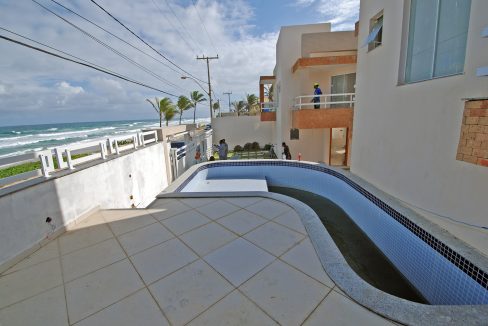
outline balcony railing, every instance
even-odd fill
[[[277,107],[277,103],[273,102],[261,102],[260,104],[261,112],[275,112]]]
[[[355,93],[342,93],[338,94],[333,94],[311,95],[297,96],[294,103],[293,108],[298,110],[303,109],[312,109],[316,107],[314,106],[319,104],[320,108],[335,108],[354,107],[355,99]],[[319,97],[319,102],[313,102],[313,98]]]

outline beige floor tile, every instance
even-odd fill
[[[312,244],[309,239],[306,239],[298,245],[293,248],[280,258],[286,262],[310,276],[327,286],[332,288],[334,286],[334,282],[329,278],[324,269],[318,257]]]
[[[198,258],[193,252],[189,249],[178,239],[173,239],[143,251],[131,257],[132,262],[144,280],[147,285],[175,271]]]
[[[162,326],[169,325],[167,321],[159,309],[154,300],[145,288],[89,317],[74,325],[77,326],[157,326]]]
[[[204,206],[198,207],[197,210],[201,213],[213,220],[220,218],[227,215],[240,209],[240,208],[225,201],[221,199],[217,200]]]
[[[39,263],[59,257],[59,254],[57,240],[53,240],[45,245],[28,257],[24,259],[3,273],[3,275],[11,273],[27,267],[29,267]]]
[[[104,219],[107,223],[116,221],[120,220],[124,220],[129,218],[136,217],[144,216],[150,214],[149,210],[147,209],[108,209],[104,210],[99,211],[104,218]]]
[[[89,228],[90,227],[94,227],[98,225],[105,224],[105,221],[101,212],[102,211],[98,211],[87,217],[86,218],[79,220],[76,221],[76,222],[69,225],[68,228],[69,231],[73,231],[81,229]]]
[[[265,199],[247,207],[246,206],[246,210],[250,211],[256,214],[268,219],[272,219],[292,209],[289,206],[275,200]]]
[[[69,319],[72,324],[114,303],[135,292],[144,286],[138,275],[128,260],[123,260],[70,282],[65,285]]]
[[[328,290],[325,286],[302,273],[297,271],[280,261],[276,261],[239,287],[245,294],[259,306],[282,325],[300,325],[326,295]]]
[[[62,284],[62,279],[59,258],[43,262],[30,267],[25,268],[13,273],[0,277],[0,309],[16,302],[33,296]]]
[[[231,326],[254,325],[266,326],[267,325],[278,325],[273,320],[249,300],[236,290],[235,290],[194,320],[188,325],[193,326]]]
[[[282,254],[300,242],[305,236],[273,222],[269,222],[245,235],[244,238],[252,242],[262,248],[277,256]]]
[[[309,326],[318,325],[316,326],[335,325],[358,325],[367,326],[394,325],[394,324],[373,313],[334,291],[333,290],[307,320],[304,325]]]
[[[70,231],[64,234],[59,238],[60,250],[62,255],[72,252],[76,250],[84,248],[94,244],[108,239],[114,237],[108,226],[104,224],[93,226],[81,229],[74,231]]]
[[[28,299],[1,310],[0,311],[0,325],[9,326],[39,326],[43,325],[56,326],[68,326],[65,298],[64,294],[64,290],[62,286],[57,287],[47,291]]]
[[[162,222],[167,228],[177,235],[181,235],[183,233],[191,230],[210,222],[211,221],[200,213],[194,210],[192,210],[177,215],[167,219]]]
[[[215,198],[189,198],[179,199],[179,201],[190,207],[195,208],[199,207],[204,206],[213,202],[217,200],[219,198],[213,197]]]
[[[205,255],[220,247],[236,238],[237,236],[216,223],[210,223],[182,235],[180,238],[182,240],[196,252],[201,256]]]
[[[67,282],[120,260],[124,259],[126,256],[124,252],[118,243],[114,238],[110,239],[86,248],[81,249],[66,255],[61,258],[62,265],[63,269],[64,281]]]
[[[121,244],[126,251],[128,255],[131,255],[168,240],[174,237],[168,230],[159,223],[155,223],[133,231],[126,233],[122,235],[118,236],[118,238]]]
[[[150,290],[156,298],[169,320],[174,325],[182,325],[188,322],[233,290],[233,286],[229,283],[202,260],[198,260],[182,269],[176,273],[172,274],[150,286]]]
[[[147,213],[147,214],[135,216],[128,217],[109,223],[110,227],[116,236],[144,227],[158,221],[151,215]]]
[[[273,221],[280,224],[288,227],[296,231],[306,235],[307,233],[304,226],[303,225],[300,218],[297,213],[293,210],[290,210],[274,219]]]
[[[159,199],[149,207],[151,209],[152,213],[151,213],[156,219],[161,220],[171,217],[184,212],[192,209],[192,207],[188,206],[177,200]]]
[[[240,238],[211,253],[204,258],[210,265],[232,283],[236,287],[240,285],[273,261],[275,257],[271,255],[247,241],[241,238]]]
[[[243,235],[258,226],[263,224],[267,222],[268,220],[261,217],[246,210],[241,209],[241,210],[235,212],[216,221],[223,225],[227,228],[240,235]]]
[[[259,201],[263,200],[263,198],[261,197],[231,197],[223,199],[232,204],[242,208],[244,208],[253,204],[254,204]]]

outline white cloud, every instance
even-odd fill
[[[317,11],[325,22],[331,22],[333,30],[350,30],[354,28],[354,24],[359,18],[359,6],[360,0],[295,0],[294,4],[297,6],[308,7],[312,7],[313,10]]]
[[[57,84],[57,86],[58,90],[62,93],[68,95],[74,95],[82,93],[84,93],[84,89],[82,87],[78,86],[71,86],[68,82],[64,81],[63,81]]]

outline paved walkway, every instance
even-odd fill
[[[160,199],[148,210],[106,210],[96,213],[79,224],[71,231],[54,240],[0,276],[0,326],[57,325],[97,326],[106,325],[269,325],[390,325],[393,324],[353,302],[337,288],[324,271],[298,215],[288,206],[275,200],[257,198],[242,198]]]

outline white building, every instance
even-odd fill
[[[478,226],[488,226],[488,118],[488,102],[482,100],[488,98],[488,17],[488,0],[434,0],[430,1],[418,0],[392,1],[386,0],[362,0],[360,10],[356,100],[351,171],[392,195],[417,208],[425,215],[451,232],[484,252],[488,254],[488,234],[485,230],[450,221],[447,217]]]

